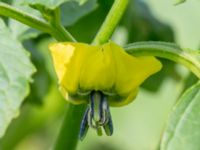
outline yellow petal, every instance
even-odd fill
[[[66,45],[62,43],[54,43],[49,46],[49,48],[51,51],[53,59],[54,67],[59,80],[60,81],[61,81],[66,71],[65,64],[69,63],[74,54],[75,47],[71,45],[70,44]]]
[[[103,46],[91,46],[91,51],[92,51],[90,55],[87,55],[87,58],[83,65],[81,69],[80,76],[80,86],[82,89],[91,90],[101,91],[104,90],[108,91],[112,89],[114,85],[115,79],[115,66],[112,51],[110,48],[110,45],[105,45]]]
[[[74,54],[71,60],[67,63],[65,63],[65,66],[66,70],[62,79],[60,85],[64,87],[66,90],[67,91],[72,94],[76,94],[79,89],[80,85],[79,81],[80,77],[80,73],[82,66],[85,62],[87,60],[88,54],[89,56],[91,52],[90,48],[91,49],[89,45],[81,43],[65,43],[65,46],[72,45],[74,48]]]

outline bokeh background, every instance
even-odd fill
[[[161,59],[164,66],[160,72],[150,78],[143,84],[137,97],[134,102],[127,106],[119,108],[111,108],[114,126],[114,133],[112,137],[105,137],[107,136],[98,137],[94,131],[90,129],[87,136],[83,142],[79,142],[78,150],[159,150],[159,142],[167,120],[170,111],[176,102],[181,93],[196,80],[194,76],[183,67],[167,60]],[[50,36],[31,29],[25,31],[21,28],[28,28],[12,20],[7,20],[8,24],[10,25],[16,36],[18,36],[25,46],[31,53],[31,58],[37,69],[37,73],[34,76],[34,82],[31,86],[31,92],[23,104],[19,117],[12,122],[7,131],[5,136],[0,140],[0,145],[6,150],[44,150],[51,149],[59,131],[64,116],[67,103],[61,96],[58,91],[56,79],[48,49],[48,44],[54,40]],[[189,0],[182,4],[175,6],[173,0],[130,0],[128,8],[119,25],[112,36],[112,40],[121,45],[138,41],[160,41],[175,42],[184,48],[196,50],[200,48],[200,0]],[[66,27],[78,41],[90,43],[94,37],[110,8],[112,4],[113,0],[90,0],[81,7],[75,2],[66,3],[62,7],[62,22]],[[11,1],[5,1],[11,3]]]

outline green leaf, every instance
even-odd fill
[[[0,22],[0,136],[1,138],[4,134],[7,127],[13,118],[17,117],[19,113],[19,109],[25,97],[28,95],[29,91],[29,83],[31,80],[31,76],[35,70],[35,69],[31,62],[30,63],[29,54],[23,48],[21,44],[11,35],[11,33],[5,25],[3,21],[1,19]]]
[[[200,149],[200,145],[199,141],[200,137],[200,82],[197,83],[197,84],[193,86],[185,92],[179,100],[178,104],[175,106],[171,114],[165,131],[161,142],[161,150],[198,150]]]
[[[32,58],[32,61],[37,69],[37,71],[34,75],[33,78],[34,82],[35,83],[31,84],[30,90],[31,88],[31,92],[29,95],[26,99],[26,103],[27,102],[38,105],[43,105],[44,103],[45,96],[47,95],[50,88],[52,84],[52,80],[51,76],[48,71],[46,65],[47,67],[47,59],[44,58],[47,57],[43,55],[37,47],[37,42],[36,42],[32,40],[28,40],[24,42],[23,43],[24,47],[29,50],[30,50]],[[45,50],[46,52],[47,50],[47,46]]]
[[[44,6],[49,9],[54,9],[58,7],[62,4],[66,2],[75,1],[77,2],[81,5],[85,3],[85,2],[89,0],[23,0],[21,1],[25,3],[23,4],[28,4],[34,6],[38,6],[36,5],[40,6]]]

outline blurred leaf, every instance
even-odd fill
[[[47,70],[46,64],[45,64],[47,60],[46,60],[44,55],[38,50],[36,46],[37,44],[36,42],[32,40],[27,40],[29,41],[24,42],[24,47],[30,51],[31,53],[32,62],[33,62],[37,69],[37,72],[33,75],[34,82],[35,83],[31,84],[31,92],[27,98],[27,102],[29,102],[40,105],[44,103],[44,97],[48,94],[49,88],[50,88],[52,83],[52,79],[48,71]]]
[[[2,2],[10,4],[12,0],[0,0]]]
[[[151,12],[148,6],[143,2],[139,0],[133,0],[135,1],[130,1],[129,4],[127,11],[122,21],[121,25],[125,26],[127,28],[128,34],[128,43],[130,43],[140,41],[162,41],[173,42],[174,40],[174,35],[172,30],[171,27],[157,20]],[[142,87],[150,91],[154,92],[158,90],[166,77],[171,77],[176,80],[180,78],[176,71],[174,63],[173,63],[168,60],[161,59],[162,63],[164,66],[162,70],[156,74],[147,79],[143,84]]]
[[[200,112],[199,114],[200,106],[200,82],[197,83],[197,84],[193,86],[185,92],[179,100],[178,104],[175,106],[170,116],[168,124],[163,136],[161,144],[161,150],[198,150],[200,149],[200,145],[199,141],[200,137]]]
[[[22,102],[29,92],[29,83],[31,80],[31,75],[35,72],[35,68],[34,67],[30,61],[29,57],[29,53],[25,51],[21,44],[15,39],[12,37],[11,33],[5,25],[3,21],[1,19],[0,22],[0,84],[0,119],[0,137],[2,137],[7,127],[13,118],[17,117],[19,113],[19,109]]]
[[[61,6],[61,19],[64,26],[68,26],[73,24],[82,17],[88,14],[92,11],[97,7],[97,0],[88,0],[87,2],[82,5],[80,5],[76,2],[72,1],[65,3]]]
[[[57,77],[55,73],[55,71],[52,64],[53,64],[51,55],[49,50],[48,49],[49,44],[53,42],[55,42],[55,40],[51,38],[43,38],[35,42],[37,43],[36,47],[39,52],[44,57],[45,65],[45,69],[46,67],[48,74],[52,77],[50,78],[54,80],[52,81],[56,81],[54,82],[57,83],[56,80],[57,82]]]
[[[176,7],[173,5],[171,0],[148,0],[144,1],[149,7],[152,12],[157,19],[171,26],[174,32],[175,37],[176,39],[176,43],[178,43],[182,47],[194,49],[198,49],[199,47],[200,32],[199,28],[200,24],[200,5],[199,0],[190,0],[182,5],[179,5]],[[188,36],[188,35],[192,35],[193,36]]]
[[[181,4],[182,3],[186,1],[187,0],[175,0],[175,5]]]
[[[128,42],[130,43],[138,41],[160,41],[173,42],[174,40],[174,36],[173,31],[171,28],[171,27],[155,18],[153,14],[151,12],[148,6],[144,2],[139,0],[134,0],[136,1],[130,1],[130,3],[126,14],[123,20],[122,24],[127,27],[127,29],[129,32],[129,38]]]
[[[30,104],[23,105],[20,116],[18,118],[14,119],[12,123],[9,127],[5,135],[0,141],[0,149],[3,150],[12,150],[16,148],[16,146],[28,136],[32,134],[35,134],[35,132],[41,132],[50,128],[53,133],[56,131],[59,126],[53,127],[53,124],[59,120],[63,115],[66,105],[66,101],[64,101],[57,89],[57,85],[51,85],[49,91],[44,99],[44,105],[41,106],[43,107],[28,105]],[[55,136],[49,136],[51,137],[46,137],[43,141],[43,142],[47,142],[47,140],[56,138]],[[26,149],[30,149],[30,144],[29,146],[28,144],[29,148]],[[45,128],[41,130],[41,128]],[[34,147],[34,149],[38,149],[36,148]]]
[[[22,0],[21,1],[25,3],[23,4],[28,4],[34,6],[44,6],[44,7],[52,10],[58,7],[62,4],[66,2],[74,1],[79,3],[79,5],[83,4],[89,0]]]

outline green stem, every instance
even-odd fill
[[[165,42],[135,42],[137,43],[130,44],[124,47],[124,48],[126,51],[128,53],[135,56],[155,56],[165,58],[173,61],[177,63],[179,63],[183,65],[193,72],[199,79],[200,77],[200,61],[195,57],[196,53],[190,51],[184,50],[181,49],[181,48],[174,44]]]
[[[54,149],[57,150],[66,150],[64,149],[71,150],[75,150],[77,145],[78,138],[80,127],[82,117],[86,107],[85,105],[80,105],[76,106],[72,104],[68,104],[68,106],[65,118],[64,119],[57,141]]]
[[[29,26],[42,31],[45,32],[49,33],[51,32],[51,28],[50,27],[47,23],[40,19],[36,17],[22,11],[9,5],[2,2],[0,2],[0,15],[4,16],[9,17]]]
[[[69,41],[76,42],[75,38],[66,30],[65,29],[63,26],[59,25],[60,26],[52,26],[52,28],[54,28],[52,31],[51,35],[54,37],[59,41]]]
[[[18,9],[11,6],[2,2],[0,2],[0,15],[4,16],[9,17],[18,21],[31,27],[44,32],[50,34],[59,41],[75,41],[74,39],[61,25],[57,26],[53,26],[50,24],[46,22],[41,19],[31,15]]]
[[[58,8],[56,8],[53,13],[52,20],[50,20],[50,23],[54,33],[54,36],[58,34],[61,35],[58,37],[60,38],[56,40],[60,41],[64,41],[69,40],[75,42],[76,42],[76,41],[72,35],[63,27],[60,21],[60,9]]]
[[[115,0],[113,5],[103,24],[97,34],[93,42],[94,44],[98,45],[108,42],[109,39],[113,32],[115,28],[119,22],[125,10],[128,3],[128,0]]]

